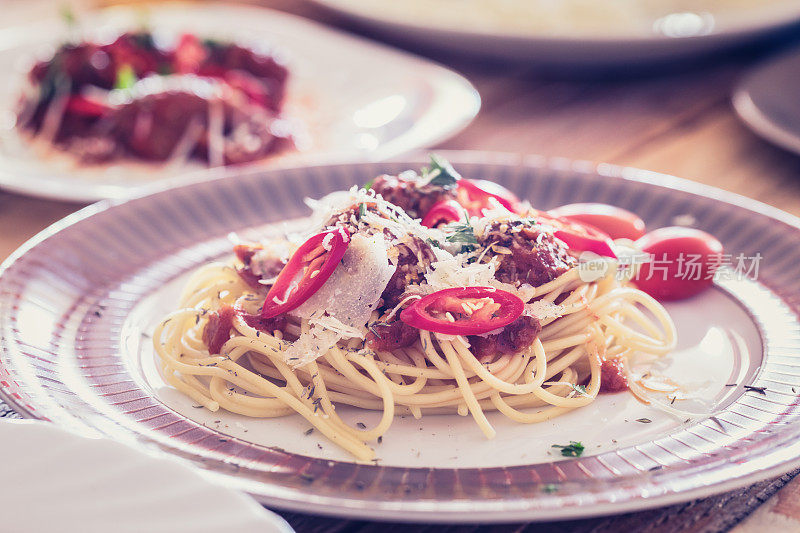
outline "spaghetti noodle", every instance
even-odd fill
[[[519,203],[512,212],[489,197],[481,214],[427,229],[407,214],[414,211],[388,202],[373,190],[355,189],[315,203],[318,227],[350,235],[349,247],[330,275],[305,302],[272,318],[268,309],[285,305],[325,269],[323,258],[337,250],[324,232],[307,260],[315,265],[295,273],[289,271],[299,252],[287,261],[270,246],[237,250],[237,263],[214,263],[201,268],[188,281],[177,310],[168,315],[154,331],[154,343],[166,382],[211,411],[221,409],[251,417],[275,417],[298,414],[333,442],[363,461],[374,459],[374,451],[367,443],[385,434],[396,415],[456,414],[471,416],[488,439],[496,433],[485,413],[494,410],[521,424],[544,421],[591,403],[606,384],[606,372],[618,369],[632,352],[662,356],[675,347],[676,329],[664,308],[656,300],[629,285],[618,273],[616,260],[606,258],[607,272],[589,282],[572,256],[577,252],[553,236],[551,223],[530,214],[539,213]],[[480,315],[491,316],[484,329],[501,315],[501,292],[523,301],[522,315],[503,327],[472,334],[456,335],[408,326],[405,315],[430,303],[434,318],[471,329]],[[383,412],[374,428],[350,427],[336,412],[337,404]],[[478,286],[478,296],[447,301],[451,312],[437,307],[436,298],[451,288]],[[370,281],[348,286],[360,260],[373,274],[379,288],[359,289]],[[425,189],[444,173],[429,169],[415,179],[414,195]],[[365,300],[357,312],[338,308],[347,290]],[[516,242],[498,243],[497,235],[531,236],[531,248],[521,249]],[[285,298],[272,296],[285,273],[293,274]],[[531,250],[541,254],[535,276],[524,273]],[[470,238],[458,240],[452,236],[470,232]],[[384,248],[367,259],[378,242]],[[303,250],[284,241],[280,246]],[[553,279],[538,284],[545,273]]]

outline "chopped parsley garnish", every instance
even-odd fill
[[[571,388],[577,393],[584,396],[588,396],[585,385],[570,384]]]
[[[756,386],[744,385],[744,387],[745,391],[752,392],[756,392],[765,396],[766,396],[766,387],[760,387]]]
[[[365,203],[360,203],[359,206],[359,217],[363,217],[365,216],[367,211],[367,207]]]
[[[373,179],[364,184],[362,188],[367,191],[371,189],[373,185],[374,181],[374,179]]]
[[[137,80],[137,77],[133,69],[130,64],[123,64],[117,69],[114,87],[116,89],[129,89],[133,87]]]
[[[441,248],[441,246],[439,242],[431,238],[426,238],[426,241],[432,246],[439,248]]]
[[[553,448],[560,448],[562,456],[569,457],[580,457],[585,449],[583,444],[581,442],[571,441],[569,445],[552,445]]]
[[[426,184],[434,185],[449,189],[454,188],[461,176],[448,161],[435,154],[430,154],[431,161],[430,166],[422,168],[422,177],[426,180]]]
[[[468,223],[456,223],[451,226],[454,232],[446,237],[447,242],[471,244],[478,244],[478,241],[474,233],[473,227]]]
[[[553,483],[549,483],[542,486],[542,492],[550,494],[558,491],[558,485]]]

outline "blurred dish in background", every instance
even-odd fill
[[[71,40],[61,44],[52,56],[35,64],[28,74],[29,85],[22,96],[16,125],[30,134],[33,140],[63,149],[84,164],[105,164],[115,160],[130,158],[164,164],[180,164],[192,159],[214,166],[253,162],[276,153],[295,148],[297,127],[280,115],[289,72],[278,54],[235,43],[203,38],[189,32],[163,43],[146,28],[121,34],[107,43],[85,40]]]
[[[790,151],[800,154],[800,97],[800,50],[795,49],[757,67],[744,77],[735,90],[733,96],[733,105],[740,118],[756,133],[767,140]]]
[[[319,4],[388,36],[452,52],[473,53],[509,59],[523,59],[548,63],[567,63],[582,64],[656,60],[710,51],[741,42],[800,20],[800,4],[793,0],[661,0],[643,2],[634,0],[611,0],[600,2],[589,0],[409,0],[402,2],[390,0],[312,0]]]
[[[117,7],[81,16],[81,30],[67,25],[53,12],[53,18],[36,24],[0,29],[0,68],[9,74],[0,83],[0,187],[20,192],[59,199],[79,201],[130,197],[140,186],[157,184],[175,176],[199,171],[221,163],[287,164],[309,156],[349,155],[377,160],[440,141],[466,126],[481,106],[478,94],[465,79],[451,71],[409,55],[296,17],[260,8],[209,3],[194,5],[190,11],[182,4],[159,4],[143,8]],[[101,99],[101,117],[76,117],[78,135],[65,135],[56,127],[50,136],[61,144],[77,144],[85,158],[53,147],[53,142],[29,142],[30,130],[44,130],[47,111],[59,106],[41,106],[41,89],[51,70],[36,62],[51,60],[65,41],[96,43],[86,47],[106,54],[129,51],[129,41],[142,37],[152,41],[154,50],[113,62],[106,78],[76,85],[74,75],[61,85],[63,94]],[[255,157],[241,157],[243,150],[230,153],[231,144],[210,151],[201,142],[191,150],[180,151],[183,134],[191,129],[191,118],[203,117],[198,126],[200,140],[213,122],[212,106],[190,95],[224,90],[235,95],[223,102],[222,129],[226,131],[235,116],[247,127],[244,134],[270,140],[275,133],[283,148],[295,142],[297,149],[284,149],[274,154],[260,144],[254,152]],[[238,69],[217,68],[213,61],[201,60],[181,76],[175,76],[177,50],[181,49],[181,35],[190,34],[182,39],[196,51],[212,56],[210,42],[233,51],[252,50],[277,65],[255,85],[251,73],[243,77]],[[171,118],[168,124],[187,123],[175,129],[156,124],[138,143],[130,143],[131,115],[141,116],[142,104],[161,105],[173,113],[177,105],[198,104],[199,111]],[[28,115],[21,122],[33,120],[28,131],[17,128],[20,94],[28,94]],[[155,59],[155,66],[123,67],[142,58]],[[253,97],[266,96],[254,113]],[[290,72],[284,90],[281,73],[284,68]],[[96,111],[96,106],[76,106],[77,111]],[[34,89],[31,93],[29,74],[33,68]],[[78,55],[81,65],[97,69]],[[170,94],[170,102],[152,101],[163,97]],[[177,103],[174,93],[186,94]],[[275,85],[267,91],[264,83]]]

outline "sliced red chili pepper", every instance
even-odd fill
[[[87,117],[97,118],[102,116],[109,112],[111,108],[104,103],[79,95],[71,95],[67,101],[65,111]]]
[[[338,265],[350,243],[350,234],[346,229],[341,227],[334,230],[323,232],[312,237],[300,246],[280,273],[266,297],[261,314],[262,318],[270,318],[298,307],[312,296],[329,278]]]
[[[462,179],[458,181],[458,188],[457,195],[459,204],[465,208],[470,216],[481,216],[483,209],[492,207],[488,199],[493,198],[510,211],[517,212],[520,203],[518,198],[510,191],[501,185],[492,181],[484,180]]]
[[[463,219],[463,209],[459,203],[453,200],[443,200],[433,205],[426,215],[422,219],[421,224],[427,227],[434,228],[441,224],[445,224]]]
[[[613,241],[607,234],[588,224],[565,219],[551,215],[545,212],[535,210],[532,214],[533,218],[540,222],[551,226],[555,229],[554,236],[566,243],[570,250],[576,253],[588,251],[607,257],[616,258],[616,254],[613,249]]]
[[[486,333],[505,326],[517,319],[524,311],[524,302],[514,294],[489,287],[465,287],[440,290],[424,297],[402,311],[400,317],[403,322],[418,329],[453,335],[472,335]]]

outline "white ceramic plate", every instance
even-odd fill
[[[308,145],[302,151],[265,159],[264,164],[289,164],[298,158],[323,154],[346,154],[376,160],[435,143],[463,128],[476,114],[481,103],[477,92],[463,77],[432,63],[363,39],[332,30],[307,20],[265,9],[227,4],[164,4],[142,9],[115,7],[80,18],[87,35],[103,35],[136,27],[144,17],[152,30],[175,34],[186,30],[223,38],[271,44],[288,59],[290,76],[285,113],[303,122],[308,132]],[[198,164],[174,168],[132,163],[95,167],[77,167],[71,157],[61,154],[43,156],[12,127],[21,84],[34,56],[45,55],[68,34],[64,23],[57,18],[32,25],[0,30],[0,116],[0,186],[14,191],[65,200],[82,201],[130,197],[136,187],[203,168]]]
[[[742,10],[736,7],[749,2],[704,1],[618,2],[607,3],[580,0],[538,1],[531,4],[543,6],[537,18],[536,8],[517,10],[511,9],[516,2],[507,0],[499,5],[486,0],[464,4],[457,0],[413,0],[409,4],[390,0],[311,0],[355,22],[377,37],[387,36],[397,40],[460,54],[478,54],[502,59],[523,60],[552,65],[592,66],[602,64],[657,61],[706,53],[745,42],[800,21],[800,5],[792,0],[751,1]],[[518,14],[508,23],[492,22],[503,9]],[[527,0],[517,0],[524,6]],[[465,16],[462,11],[472,9]]]
[[[256,420],[225,413],[208,414],[165,385],[154,368],[150,334],[156,321],[175,306],[177,291],[188,273],[206,262],[230,255],[229,231],[253,239],[307,213],[301,199],[360,184],[383,172],[393,173],[425,164],[425,157],[379,163],[341,163],[293,169],[254,171],[190,185],[113,205],[96,203],[37,236],[4,263],[0,273],[0,393],[25,415],[97,431],[123,440],[154,444],[204,465],[210,476],[275,506],[313,512],[380,519],[463,522],[558,519],[628,511],[706,496],[782,473],[800,463],[800,285],[794,268],[800,260],[800,221],[780,211],[722,191],[643,171],[565,161],[486,154],[445,153],[465,176],[495,179],[544,210],[565,203],[590,200],[611,203],[640,213],[651,228],[682,222],[715,233],[732,256],[760,257],[758,273],[729,275],[701,297],[667,306],[678,327],[679,348],[664,360],[663,371],[705,398],[715,418],[684,421],[643,405],[627,394],[603,395],[592,405],[546,423],[521,426],[490,413],[499,435],[489,442],[469,419],[452,415],[397,419],[376,449],[378,464],[358,464],[315,433],[298,417]],[[573,439],[584,443],[586,455],[572,460],[548,452]],[[375,415],[342,407],[341,414],[352,422],[370,423]]]
[[[752,130],[765,139],[795,153],[800,154],[800,99],[796,98],[800,90],[800,50],[794,49],[756,67],[743,78],[736,88],[732,99],[735,109],[739,116]]]
[[[145,531],[152,533],[292,533],[293,529],[279,516],[263,508],[250,497],[210,482],[184,461],[165,456],[157,457],[109,439],[78,435],[53,425],[34,421],[2,420],[0,424],[0,478],[3,484],[2,501],[3,515],[1,529],[8,532],[49,533],[55,531],[62,533],[133,533]]]

